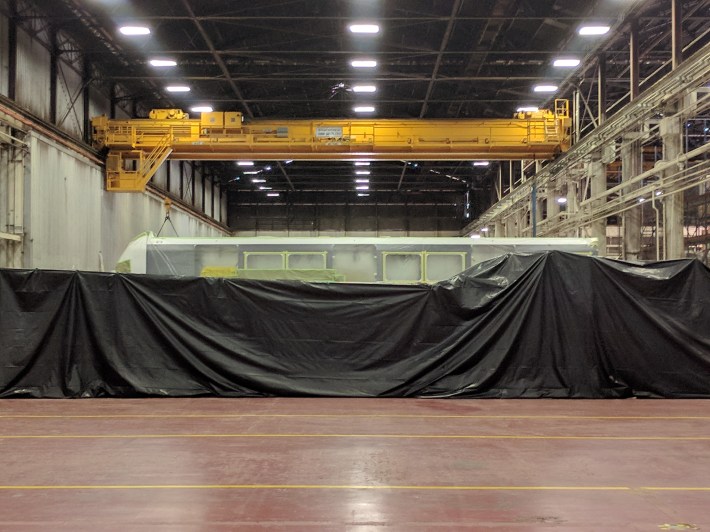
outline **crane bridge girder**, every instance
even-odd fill
[[[516,160],[527,159],[545,160],[569,149],[570,134],[569,104],[567,100],[557,100],[553,111],[520,112],[510,119],[350,119],[276,120],[256,119],[245,123],[240,112],[219,112],[201,113],[200,118],[191,118],[180,109],[155,109],[147,119],[110,119],[102,115],[92,120],[94,147],[108,149],[106,170],[107,190],[119,192],[141,192],[164,160],[434,160],[438,161],[480,159]]]

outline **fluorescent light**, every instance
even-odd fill
[[[369,195],[369,193],[358,193],[358,196],[361,197],[368,197]]]
[[[349,26],[349,30],[353,33],[360,34],[374,34],[379,33],[380,29],[379,25],[373,24],[353,24]]]
[[[354,166],[370,166],[370,162],[366,162],[358,161],[359,162],[354,162]]]
[[[357,175],[369,175],[372,173],[368,170],[356,170],[355,173]]]
[[[488,232],[489,230],[489,228],[488,227],[484,227],[479,230],[482,232]]]
[[[254,162],[252,161],[237,161],[237,165],[239,166],[243,166],[248,167],[254,166]]]
[[[369,190],[369,185],[360,185],[355,187],[357,191],[358,190]]]
[[[246,175],[255,175],[261,173],[261,170],[256,170],[258,171],[244,171],[243,173]]]
[[[190,91],[190,87],[186,86],[174,85],[176,86],[167,86],[166,89],[169,92],[188,92]]]
[[[272,187],[262,186],[258,186],[259,190],[272,190]]]
[[[600,26],[586,26],[580,27],[578,31],[579,35],[589,36],[600,35],[604,35],[610,30],[609,26],[598,25]]]
[[[567,199],[566,197],[558,197],[556,201],[557,201],[558,204],[566,204],[568,200]]]
[[[127,36],[136,36],[149,35],[151,32],[149,28],[144,26],[124,26],[119,28],[120,33]]]
[[[470,237],[470,238],[475,239],[480,239],[481,237],[481,235],[479,234],[472,234]]]
[[[489,161],[474,161],[473,164],[473,166],[485,167],[490,165]]]
[[[197,112],[202,113],[209,113],[213,112],[213,108],[210,106],[196,106],[191,108],[191,111],[197,113]]]
[[[358,183],[369,183],[369,179],[365,178],[361,179],[355,179],[355,182]]]
[[[372,106],[357,106],[353,108],[354,113],[355,112],[362,113],[367,113],[376,111],[374,110],[376,109]]]
[[[376,86],[372,85],[357,85],[352,87],[353,92],[358,93],[372,93],[376,91]]]
[[[355,68],[373,68],[377,66],[377,61],[373,60],[352,60],[351,62],[351,66]]]
[[[661,196],[663,193],[663,191],[659,190],[658,189],[655,193],[656,196]]]
[[[279,197],[280,194],[278,193],[267,193],[266,195],[269,197]]]
[[[538,85],[534,87],[533,91],[536,92],[555,92],[558,90],[558,86],[554,85]]]
[[[645,200],[646,199],[642,197],[638,199],[639,204],[640,203],[643,203]]]
[[[156,67],[173,67],[177,65],[177,62],[173,60],[161,59],[153,59],[149,61],[149,65]]]
[[[285,165],[286,163],[287,165],[292,163],[294,161],[292,160],[288,160],[284,161]]]
[[[265,183],[266,181],[267,180],[263,179],[252,178],[252,183]]]
[[[558,67],[575,67],[579,65],[581,60],[577,59],[564,59],[560,58],[562,59],[557,59],[553,61],[553,66]]]
[[[539,110],[539,108],[537,107],[530,106],[526,107],[521,107],[517,108],[516,112],[520,113],[523,112],[538,112]]]

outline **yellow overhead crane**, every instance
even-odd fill
[[[240,112],[210,112],[193,119],[179,109],[157,109],[152,111],[147,119],[108,119],[105,115],[92,119],[94,145],[100,149],[108,148],[106,166],[107,190],[118,192],[141,192],[165,159],[189,160],[453,160],[484,159],[514,160],[527,159],[549,159],[569,148],[569,101],[556,99],[554,110],[518,113],[511,119],[359,119],[277,120],[255,119],[245,123]]]

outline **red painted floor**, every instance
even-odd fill
[[[641,401],[334,399],[199,399],[95,400],[6,400],[0,402],[0,530],[252,530],[275,529],[304,530],[484,530],[667,530],[710,529],[710,403],[706,401]]]

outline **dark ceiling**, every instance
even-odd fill
[[[544,105],[549,97],[569,97],[577,87],[593,112],[583,114],[583,126],[589,127],[596,110],[596,58],[601,51],[606,53],[608,73],[608,103],[618,108],[629,96],[629,27],[638,24],[641,55],[640,76],[642,90],[670,69],[670,0],[256,0],[248,1],[202,0],[34,0],[49,22],[72,38],[97,68],[106,88],[112,84],[125,109],[144,117],[150,108],[210,104],[217,110],[240,110],[250,117],[285,118],[351,117],[354,103],[371,102],[379,118],[407,118],[508,117],[521,105]],[[489,204],[496,165],[474,168],[469,160],[458,163],[372,163],[372,197],[378,193],[451,192],[461,195],[473,190],[476,211]],[[271,160],[274,187],[289,190],[354,191],[351,169],[344,163],[295,163],[279,167]],[[710,0],[682,0],[683,40],[686,55],[709,40]],[[245,197],[259,192],[230,166],[216,162],[212,170]],[[582,37],[576,32],[583,23],[604,23],[613,29],[602,37]],[[359,21],[375,22],[382,28],[377,35],[353,35],[347,25]],[[118,34],[119,25],[142,24],[151,27],[150,36],[128,37]],[[576,57],[583,62],[576,68],[555,68],[551,62],[558,57]],[[531,88],[542,81],[560,86],[556,95],[537,95]],[[184,96],[165,93],[164,86],[174,82],[188,84],[192,90]],[[177,67],[160,69],[149,66],[148,60],[155,57],[175,59]],[[370,82],[378,88],[374,94],[354,94],[350,87],[359,82]],[[349,62],[357,58],[375,59],[375,69],[354,69]]]

